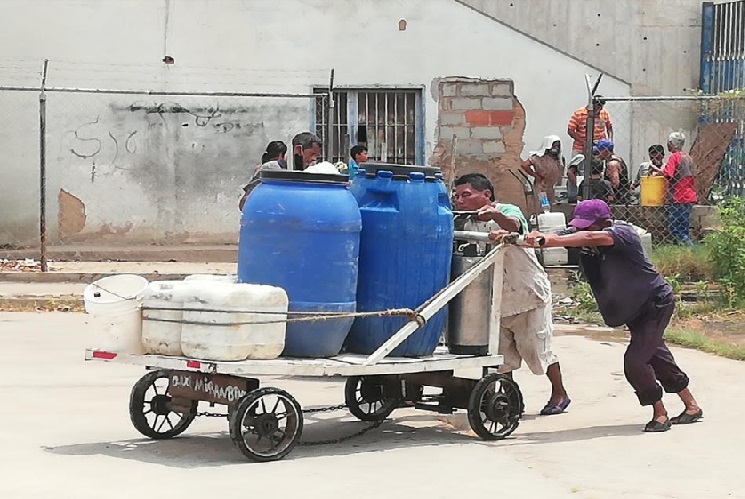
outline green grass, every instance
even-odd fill
[[[724,339],[713,338],[699,332],[676,328],[670,328],[665,335],[665,339],[670,343],[685,347],[694,349],[736,360],[745,361],[745,346],[732,343]]]
[[[704,245],[695,245],[691,247],[675,246],[661,246],[653,249],[651,259],[657,269],[663,276],[670,277],[674,277],[679,280],[689,282],[708,281],[710,282],[714,280],[712,263],[709,258],[708,248]]]

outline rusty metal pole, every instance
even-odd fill
[[[45,59],[43,65],[39,98],[39,122],[40,128],[39,135],[40,141],[39,145],[40,157],[39,174],[40,172],[40,222],[39,226],[40,242],[40,266],[42,272],[48,272],[46,240],[46,140],[46,98],[45,89],[48,66],[48,59]]]
[[[591,175],[592,152],[594,141],[595,119],[595,94],[603,76],[601,72],[594,85],[590,88],[590,81],[588,76],[586,79],[588,90],[588,115],[586,123],[586,137],[584,149],[585,156],[583,168],[584,174],[584,188],[582,193],[580,193],[583,199],[590,199],[591,191],[590,181]]]

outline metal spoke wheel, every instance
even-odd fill
[[[387,418],[391,412],[402,404],[403,400],[400,385],[396,378],[377,376],[354,376],[348,378],[345,385],[345,402],[352,415],[363,421],[377,422]]]
[[[519,424],[520,417],[524,409],[523,398],[518,386],[514,381],[500,374],[492,373],[480,379],[472,390],[468,406],[468,418],[470,426],[477,435],[485,440],[496,440],[505,438],[515,431]]]
[[[288,392],[272,387],[267,387],[254,390],[243,397],[236,407],[231,413],[229,423],[230,436],[232,440],[245,456],[254,461],[263,462],[280,460],[290,453],[301,436],[303,428],[303,419],[301,407],[298,403]]]
[[[135,428],[144,436],[154,439],[167,439],[175,437],[187,429],[196,417],[197,409],[197,401],[193,401],[189,413],[182,413],[171,410],[171,397],[168,393],[169,383],[169,374],[164,371],[153,371],[146,374],[134,384],[130,397],[129,406],[130,418]]]

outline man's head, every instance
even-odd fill
[[[351,148],[350,153],[350,157],[358,164],[365,163],[368,159],[368,150],[366,146],[362,145],[356,145]]]
[[[584,162],[585,157],[583,154],[579,154],[572,158],[568,166],[568,169],[578,170],[580,167]]]
[[[686,140],[686,136],[681,132],[672,132],[669,136],[667,147],[670,152],[674,153],[682,150]]]
[[[292,141],[294,161],[293,166],[294,170],[303,170],[309,166],[316,162],[321,153],[322,142],[317,136],[309,132],[304,132],[296,135]]]
[[[588,231],[601,230],[612,225],[612,213],[608,205],[602,200],[594,199],[579,202],[575,208],[573,218],[568,224],[580,231]]]
[[[487,177],[482,174],[476,173],[469,173],[458,178],[455,182],[455,203],[457,211],[476,211],[483,207],[488,205],[495,200],[493,186]]]
[[[593,98],[594,109],[596,113],[598,113],[603,109],[605,104],[606,104],[606,101],[602,95],[596,95],[594,99]]]
[[[660,144],[656,144],[649,147],[648,151],[650,160],[652,161],[652,163],[658,166],[662,164],[664,158],[665,152],[665,148]]]
[[[599,176],[603,174],[603,165],[602,161],[597,158],[592,158],[591,161],[591,175],[600,177]]]
[[[610,159],[613,154],[614,150],[614,143],[607,139],[602,139],[597,142],[596,146],[598,150],[598,155],[600,159],[605,160]]]

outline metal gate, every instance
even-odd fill
[[[726,92],[741,93],[745,90],[745,0],[723,3],[703,2],[700,89],[707,94],[721,94]],[[719,105],[706,107],[701,117],[701,122],[735,122],[739,126],[721,166],[717,183],[722,195],[745,195],[745,108],[742,97],[729,100],[725,98]]]

